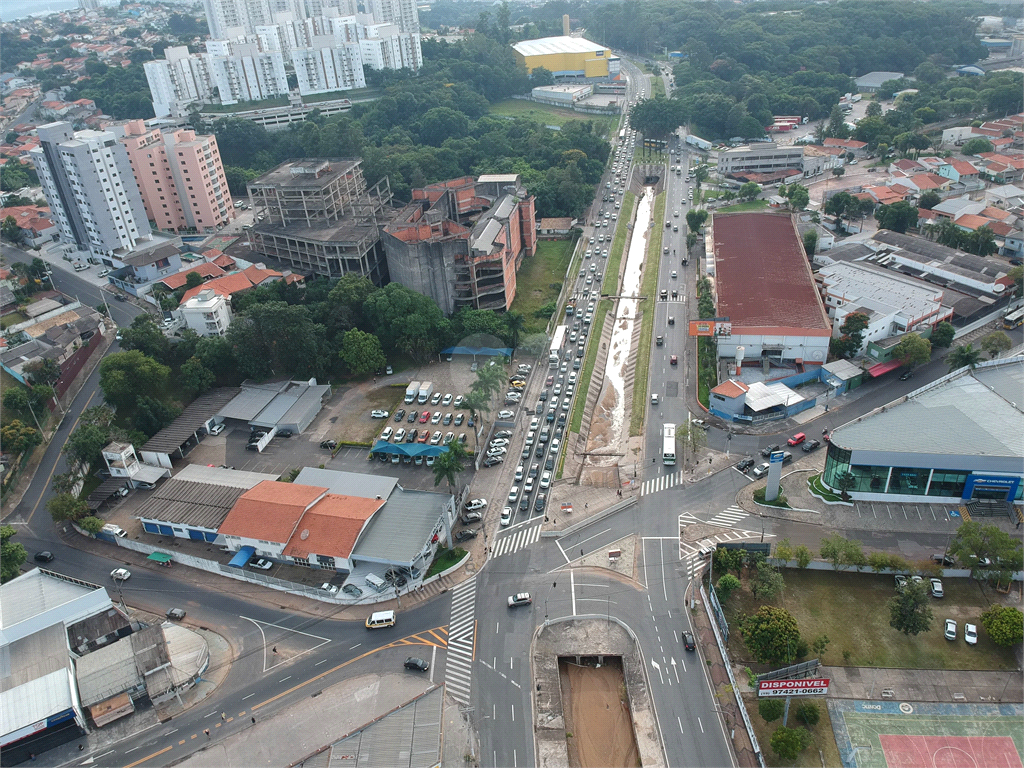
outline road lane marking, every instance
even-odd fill
[[[683,727],[681,722],[681,718],[677,715],[677,721],[681,734],[685,733],[684,732]]]
[[[163,749],[126,766],[123,768],[134,768],[139,765],[147,761],[165,753],[169,751],[174,747],[169,746]]]
[[[698,715],[698,722],[700,726],[702,734],[705,732],[703,726],[702,722],[700,717]]]
[[[572,603],[572,615],[575,616],[577,615],[576,606],[575,583],[574,578],[574,571],[570,570],[571,589]]]
[[[254,692],[242,698],[243,701],[256,695],[255,692]],[[322,663],[324,662],[319,662]]]

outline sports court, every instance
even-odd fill
[[[1024,730],[1021,726],[1024,709],[1022,704],[961,704],[828,700],[834,733],[844,765],[848,768],[1022,768],[1024,764]]]

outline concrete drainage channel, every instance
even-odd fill
[[[588,764],[664,766],[665,760],[643,656],[634,636],[618,619],[601,616],[579,616],[549,621],[536,630],[532,661],[535,690],[535,738],[537,765],[541,767]]]

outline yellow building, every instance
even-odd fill
[[[517,62],[524,66],[528,72],[532,72],[535,68],[542,67],[550,71],[556,79],[571,78],[606,78],[617,75],[617,58],[613,57],[610,49],[582,38],[560,36],[520,42],[513,46]],[[610,64],[616,71],[610,72]]]

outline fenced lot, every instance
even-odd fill
[[[930,669],[1017,669],[1012,649],[994,645],[981,625],[980,616],[1000,595],[970,579],[943,579],[945,598],[929,598],[933,616],[931,629],[916,636],[905,635],[889,626],[890,617],[886,602],[894,593],[894,576],[869,573],[783,570],[786,585],[783,593],[767,603],[788,610],[795,618],[802,638],[809,643],[826,634],[830,642],[821,658],[823,664],[864,667]],[[736,625],[742,615],[755,613],[764,602],[754,598],[744,575],[743,587],[732,594],[726,605],[726,615],[733,629],[729,643],[734,660],[750,663],[751,659]],[[978,628],[979,638],[976,646],[967,645],[963,638],[964,623],[974,623]],[[954,642],[943,637],[943,623],[946,618],[957,620],[958,634]]]
[[[574,240],[543,240],[538,242],[536,255],[525,258],[516,279],[516,296],[511,307],[511,311],[520,313],[524,316],[526,333],[540,333],[545,331],[551,315],[557,308],[556,304],[572,254]],[[551,312],[539,310],[551,306]]]
[[[916,768],[920,766],[946,766],[950,768],[1021,765],[1024,760],[1024,733],[1020,728],[1022,705],[901,703],[848,701],[828,701],[837,743],[845,765],[854,765],[860,768]]]

